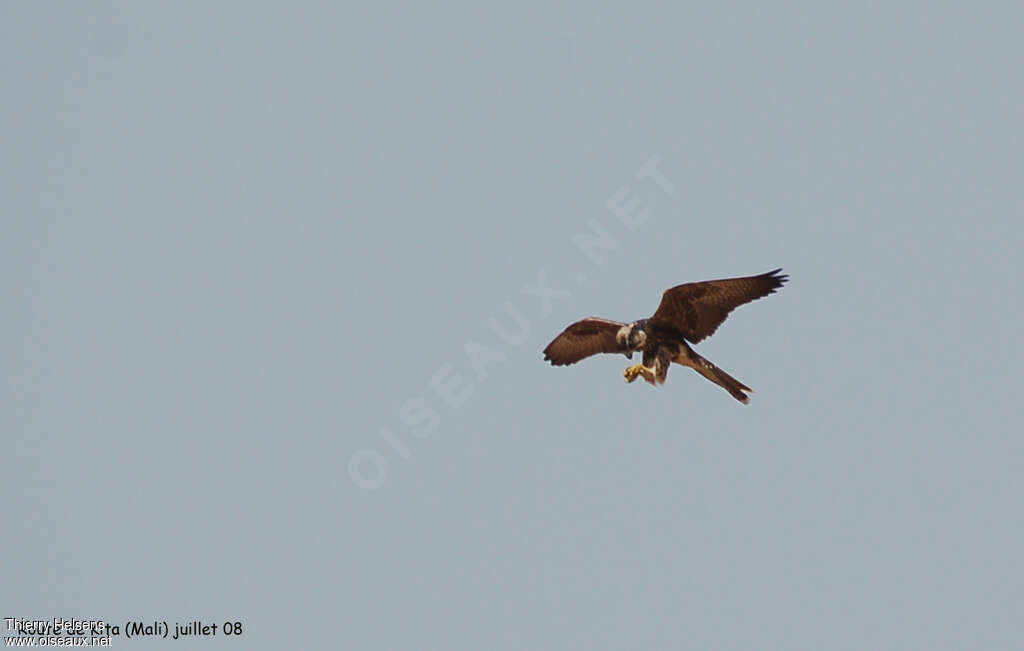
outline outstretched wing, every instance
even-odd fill
[[[771,294],[788,280],[788,276],[779,273],[781,268],[760,275],[683,284],[665,291],[658,309],[649,320],[649,325],[669,328],[681,333],[690,343],[697,343],[713,334],[736,307]]]
[[[569,326],[544,349],[544,359],[557,366],[573,364],[587,357],[600,353],[610,353],[625,352],[616,340],[616,333],[625,324],[613,321],[592,317],[576,322]]]

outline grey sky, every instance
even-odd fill
[[[1020,12],[911,3],[727,5],[516,4],[507,6],[192,4],[106,2],[0,4],[3,238],[2,393],[4,566],[0,617],[243,622],[245,648],[453,649],[1012,649],[1024,636],[1022,481],[1019,251],[1022,246]],[[688,369],[674,366],[664,387],[623,383],[621,355],[551,369],[539,352],[568,323],[589,314],[627,321],[652,314],[665,287],[688,281],[764,272],[782,266],[792,279],[779,293],[740,309],[698,351],[756,390],[747,408]],[[114,644],[153,649],[164,641],[119,639]]]

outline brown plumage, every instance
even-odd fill
[[[566,328],[544,351],[545,359],[557,366],[573,364],[587,357],[600,353],[610,353],[623,352],[616,340],[616,333],[626,324],[592,317],[577,322]]]
[[[676,330],[692,343],[697,343],[712,335],[736,307],[774,293],[789,277],[785,275],[777,275],[782,269],[754,276],[689,283],[676,286],[665,291],[658,309],[648,321],[656,327],[663,326]]]
[[[697,343],[712,335],[736,307],[771,294],[789,279],[777,269],[760,275],[682,284],[664,291],[659,307],[651,317],[627,324],[593,317],[581,320],[569,326],[544,349],[544,359],[555,365],[568,365],[599,353],[621,353],[631,358],[634,351],[643,351],[644,362],[627,368],[625,375],[630,383],[639,375],[652,384],[664,383],[671,361],[690,367],[724,388],[740,401],[747,403],[752,390],[695,352],[686,342]]]

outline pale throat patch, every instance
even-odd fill
[[[626,347],[629,333],[632,327],[631,325],[623,325],[617,332],[616,337],[616,341],[621,347]]]

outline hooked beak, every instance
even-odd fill
[[[633,351],[629,351],[623,353],[627,358],[631,360],[633,356]]]

